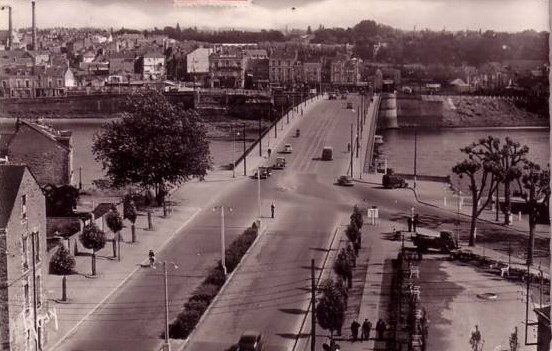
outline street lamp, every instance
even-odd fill
[[[232,176],[234,178],[236,177],[235,170],[236,165],[235,150],[236,135],[239,135],[239,131],[236,132],[235,130],[235,126],[233,123],[231,130],[232,128],[233,143],[232,160],[233,158]]]
[[[165,306],[165,338],[163,346],[163,351],[170,351],[169,334],[169,318],[168,313],[169,315],[168,294],[167,270],[167,264],[171,264],[175,270],[179,268],[174,262],[160,261],[163,266],[164,284]],[[154,263],[153,268],[156,269],[156,263]]]
[[[413,185],[414,189],[416,189],[417,171],[417,131],[415,128],[414,141],[414,176]]]
[[[224,209],[227,208],[231,213],[233,208],[226,205],[221,205],[213,208],[213,212],[214,211],[219,208],[220,208],[221,214],[221,264],[225,277],[227,274],[227,270],[225,260],[225,220]]]

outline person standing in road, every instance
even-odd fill
[[[361,341],[365,340],[369,340],[370,336],[370,333],[372,326],[371,322],[366,319],[365,319],[362,325]]]
[[[271,148],[268,148],[267,152],[268,154],[269,159],[271,156],[271,152],[272,152]]]
[[[356,320],[354,320],[351,325],[352,338],[352,342],[354,342],[357,340],[358,336],[358,332],[360,325]]]
[[[273,201],[271,204],[271,218],[273,218],[274,220],[275,216],[275,205]]]

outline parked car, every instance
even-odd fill
[[[254,331],[250,331],[242,334],[238,342],[237,347],[237,351],[263,351],[263,338],[262,334]]]
[[[351,102],[347,102],[346,107],[348,109],[353,109],[353,103]]]
[[[448,253],[458,248],[458,246],[455,240],[451,231],[447,230],[443,230],[439,232],[438,236],[416,233],[416,235],[412,237],[412,241],[419,251],[425,252],[429,249],[433,249],[438,250],[445,253]]]
[[[332,92],[330,93],[329,94],[329,100],[333,100],[337,99],[337,94],[333,92]]]
[[[292,153],[292,148],[291,144],[285,144],[282,153]]]
[[[382,178],[382,184],[385,188],[389,189],[400,188],[404,188],[408,187],[408,184],[403,177],[391,174],[385,174]]]
[[[346,175],[343,175],[339,177],[337,181],[337,184],[341,186],[354,186],[353,181],[351,177]]]

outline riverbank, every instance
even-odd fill
[[[548,117],[529,112],[517,107],[515,102],[510,100],[497,98],[477,97],[452,96],[446,98],[443,104],[443,112],[442,127],[507,127],[550,126],[550,121]]]

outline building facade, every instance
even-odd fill
[[[20,121],[17,125],[15,134],[11,138],[8,145],[8,157],[11,162],[27,164],[29,168],[40,185],[53,184],[57,186],[64,185],[72,183],[73,169],[73,158],[72,137],[70,131],[58,131],[46,126],[26,121]]]
[[[149,52],[144,54],[142,58],[142,73],[143,79],[152,80],[162,79],[166,76],[165,57],[162,53],[154,52]]]
[[[228,88],[244,88],[246,64],[246,57],[240,49],[234,48],[224,48],[221,52],[211,54],[209,58],[211,78],[211,87]]]
[[[48,264],[46,260],[46,221],[45,198],[37,182],[27,167],[23,165],[5,164],[0,164],[0,198],[5,206],[0,206],[0,351],[15,351],[40,350],[47,340],[47,322],[56,313],[48,310],[47,301],[44,285]]]
[[[294,84],[295,80],[295,69],[297,58],[297,51],[285,51],[277,50],[272,52],[270,56],[269,67],[269,74],[271,85],[276,86],[289,86]]]

